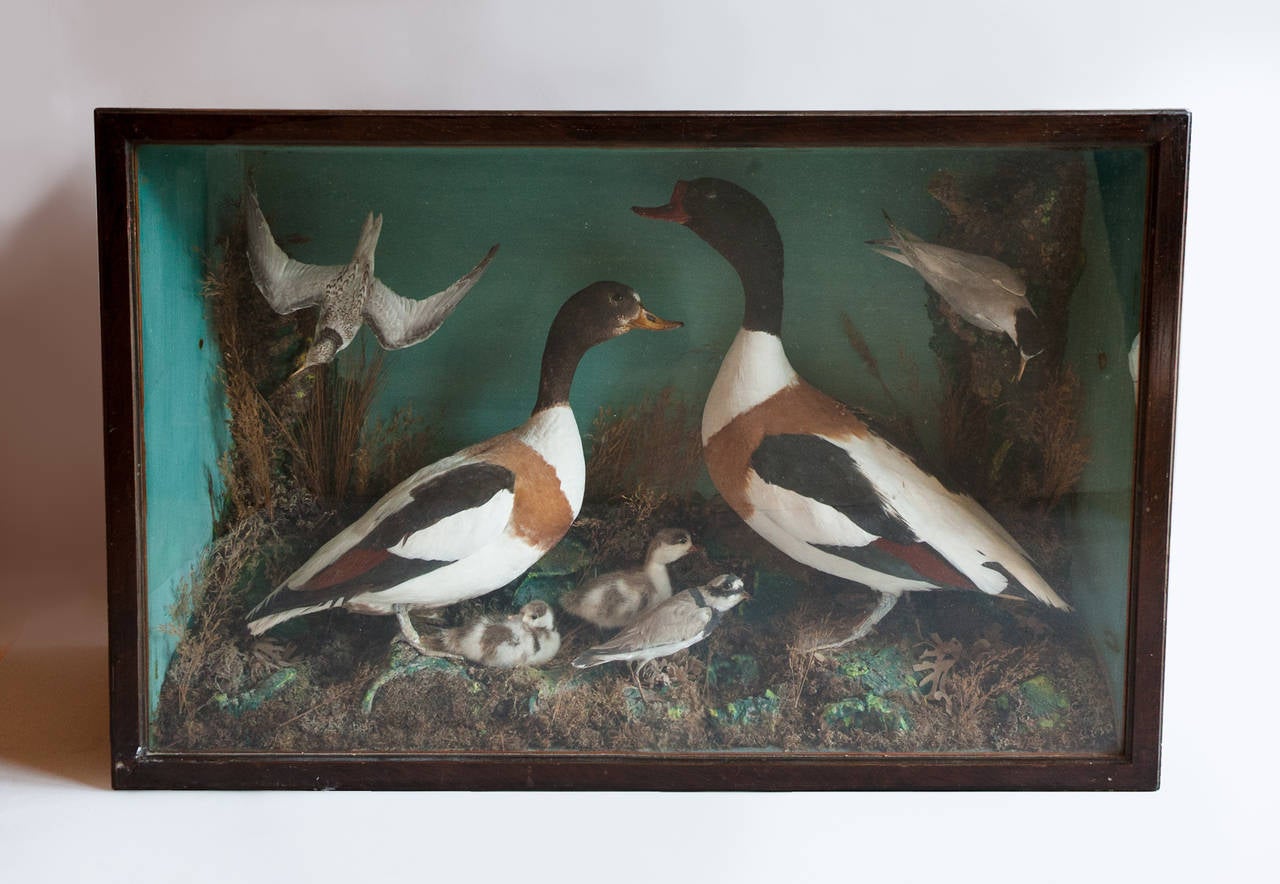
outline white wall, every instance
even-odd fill
[[[515,879],[712,880],[1048,881],[1257,879],[1274,811],[1275,646],[1280,585],[1273,563],[1276,323],[1280,316],[1275,278],[1280,15],[1271,3],[967,2],[936,0],[873,3],[493,2],[414,4],[265,0],[88,2],[5,3],[0,58],[0,406],[0,863],[6,880],[137,880],[177,874],[191,881],[388,880],[393,874],[456,880],[471,856]],[[1189,107],[1194,112],[1169,630],[1163,789],[1153,795],[1032,795],[1027,794],[762,796],[122,794],[106,793],[103,556],[91,108],[99,106],[610,109],[970,109]]]

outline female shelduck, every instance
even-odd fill
[[[1016,380],[1021,380],[1028,361],[1045,351],[1045,336],[1042,324],[1026,296],[1026,283],[1016,271],[996,259],[927,242],[903,228],[898,227],[885,213],[891,239],[868,241],[875,251],[915,270],[962,319],[981,330],[1006,334],[1018,349],[1020,358]]]
[[[504,618],[482,617],[458,628],[441,630],[439,634],[428,639],[433,646],[438,644],[442,654],[461,657],[484,666],[495,668],[512,668],[520,666],[537,666],[552,660],[560,649],[561,639],[555,626],[553,613],[545,601],[535,600],[524,605],[519,612]]]
[[[384,349],[402,349],[426,340],[441,326],[484,273],[499,247],[495,244],[474,268],[443,291],[421,300],[401,297],[374,275],[375,253],[382,226],[382,215],[367,214],[353,257],[346,265],[311,265],[291,259],[275,241],[252,186],[246,186],[243,200],[247,235],[247,255],[253,280],[273,310],[282,315],[310,307],[320,307],[313,339],[296,374],[329,362],[351,343],[366,320]]]
[[[589,348],[634,329],[668,330],[682,323],[663,320],[646,310],[635,291],[617,282],[597,282],[572,295],[560,309],[548,334],[542,362],[539,391],[531,417],[524,424],[421,469],[387,493],[370,510],[328,542],[250,613],[248,628],[255,635],[294,617],[339,606],[361,613],[397,615],[403,638],[422,653],[427,652],[408,618],[410,608],[439,608],[488,593],[516,579],[560,540],[578,514],[584,493],[585,467],[579,430],[567,399],[578,363]]]
[[[657,532],[648,547],[643,567],[606,573],[586,582],[561,597],[560,604],[565,610],[586,621],[604,628],[620,628],[632,622],[639,614],[671,597],[673,589],[667,567],[695,549],[689,531],[667,527]]]
[[[837,648],[864,637],[906,591],[963,588],[998,594],[1016,584],[1047,605],[1069,610],[1006,531],[971,498],[952,491],[871,430],[845,406],[800,379],[788,361],[780,338],[783,303],[783,245],[768,209],[748,191],[728,181],[706,178],[677,183],[668,205],[634,210],[640,215],[686,225],[725,257],[740,277],[746,298],[743,324],[724,359],[704,408],[701,432],[709,475],[727,503],[761,536],[790,557],[817,570],[867,586],[880,594],[878,603],[846,638],[813,649]]]

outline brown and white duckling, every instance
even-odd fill
[[[1048,606],[1070,610],[1007,531],[973,499],[946,486],[866,425],[853,411],[803,380],[789,363],[781,338],[783,306],[783,243],[768,208],[748,190],[723,179],[703,178],[678,182],[667,206],[634,209],[639,215],[684,225],[721,254],[737,272],[743,287],[745,308],[741,327],[724,358],[703,410],[702,437],[708,473],[725,501],[766,541],[799,563],[877,591],[879,604],[844,638],[810,650],[838,647],[860,639],[893,608],[902,592],[965,588],[995,595],[1019,587]]]
[[[417,471],[386,494],[372,508],[319,549],[249,614],[248,630],[255,635],[298,616],[339,606],[358,613],[398,616],[403,638],[422,653],[428,653],[407,615],[411,608],[437,609],[494,591],[520,576],[560,541],[581,509],[585,482],[585,465],[580,433],[568,398],[579,361],[590,348],[635,329],[668,330],[681,324],[661,319],[646,310],[634,290],[617,282],[596,282],[570,297],[557,313],[547,337],[537,398],[530,418],[521,426],[472,446]]]
[[[742,580],[734,574],[722,574],[703,586],[684,590],[644,613],[610,640],[588,650],[573,660],[572,665],[577,668],[587,668],[613,661],[628,661],[642,668],[653,660],[671,655],[704,639],[713,631],[727,612],[748,597]]]
[[[444,322],[482,276],[498,248],[495,244],[473,269],[444,290],[422,300],[401,297],[374,276],[375,253],[382,226],[382,215],[367,214],[352,260],[345,265],[310,265],[291,259],[275,241],[253,188],[247,185],[243,202],[247,229],[249,266],[255,283],[275,313],[284,315],[308,307],[320,307],[312,343],[295,375],[328,362],[351,343],[366,320],[384,349],[401,349],[418,343],[430,337]]]
[[[696,549],[687,530],[668,528],[657,532],[648,547],[644,564],[641,568],[617,571],[600,575],[562,596],[560,603],[564,609],[580,618],[603,628],[620,628],[632,622],[639,614],[671,597],[673,590],[667,566]]]
[[[523,606],[520,611],[505,618],[482,617],[464,626],[442,630],[429,642],[433,645],[438,644],[444,654],[459,656],[488,667],[503,668],[540,665],[554,658],[560,647],[561,640],[555,625],[552,611],[545,601],[535,600]]]
[[[886,213],[885,219],[890,231],[890,239],[867,242],[876,252],[915,270],[942,299],[968,323],[982,330],[1002,333],[1008,336],[1019,350],[1020,360],[1017,379],[1021,379],[1029,360],[1042,353],[1045,347],[1045,337],[1042,325],[1026,296],[1026,283],[1016,271],[996,259],[927,242],[893,222]]]

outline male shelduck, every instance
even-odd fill
[[[1019,350],[1020,362],[1016,379],[1021,379],[1029,360],[1042,353],[1045,347],[1045,334],[1039,319],[1026,296],[1026,283],[1016,271],[996,259],[926,242],[903,228],[899,228],[886,213],[885,217],[890,233],[890,239],[868,241],[875,251],[915,270],[962,319],[981,330],[1006,334]]]
[[[727,259],[740,276],[746,300],[742,326],[726,355],[705,404],[701,432],[709,475],[726,502],[761,536],[790,557],[817,570],[867,586],[880,594],[878,603],[845,638],[812,649],[838,648],[861,638],[892,609],[902,592],[950,588],[973,589],[996,595],[1017,584],[1046,604],[1069,610],[1006,531],[971,498],[952,491],[871,430],[845,406],[802,380],[788,362],[780,337],[783,305],[783,245],[771,214],[755,196],[727,180],[704,178],[677,184],[667,206],[634,209],[639,215],[680,223],[693,231]]]
[[[255,283],[275,313],[284,315],[308,307],[320,307],[314,336],[297,374],[330,361],[352,342],[366,320],[383,349],[402,349],[426,340],[441,326],[484,273],[499,247],[495,244],[472,270],[442,291],[420,301],[399,296],[374,275],[375,252],[382,226],[382,216],[367,215],[352,260],[345,265],[312,265],[293,260],[276,244],[252,186],[246,186],[243,200],[247,233],[249,266]]]
[[[667,566],[682,558],[694,549],[691,536],[687,530],[668,528],[657,532],[648,547],[643,567],[602,574],[563,595],[559,601],[560,606],[577,617],[604,628],[620,628],[632,622],[639,614],[671,597],[673,589]]]
[[[294,617],[339,606],[361,613],[397,615],[403,638],[422,653],[427,653],[407,614],[411,608],[439,608],[488,593],[519,577],[563,537],[580,511],[586,472],[580,434],[568,398],[576,367],[589,348],[634,329],[668,330],[682,323],[663,320],[646,310],[635,291],[617,282],[597,282],[569,297],[556,316],[546,339],[538,396],[531,416],[524,424],[421,469],[395,487],[362,516],[324,545],[250,613],[248,628],[255,635]]]

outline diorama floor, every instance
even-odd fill
[[[519,583],[445,612],[445,624],[460,623],[484,610],[505,615],[536,596],[551,602],[590,572],[637,560],[653,531],[668,524],[687,527],[704,548],[671,566],[677,589],[698,584],[726,570],[742,574],[753,594],[706,641],[667,659],[637,680],[622,662],[577,671],[568,662],[607,633],[557,612],[564,646],[546,667],[503,670],[423,656],[396,641],[395,619],[331,611],[300,618],[254,640],[244,629],[244,613],[334,529],[331,517],[304,503],[276,506],[273,520],[251,516],[215,544],[187,630],[168,672],[152,722],[156,750],[388,751],[550,750],[671,752],[741,750],[869,752],[1021,752],[1110,753],[1119,749],[1112,702],[1097,660],[1072,615],[1047,610],[1036,603],[955,591],[906,596],[869,637],[836,651],[806,652],[822,638],[844,635],[874,600],[871,593],[796,566],[759,541],[718,499],[678,503],[638,496],[586,509],[570,536]],[[432,621],[415,618],[425,635]]]

